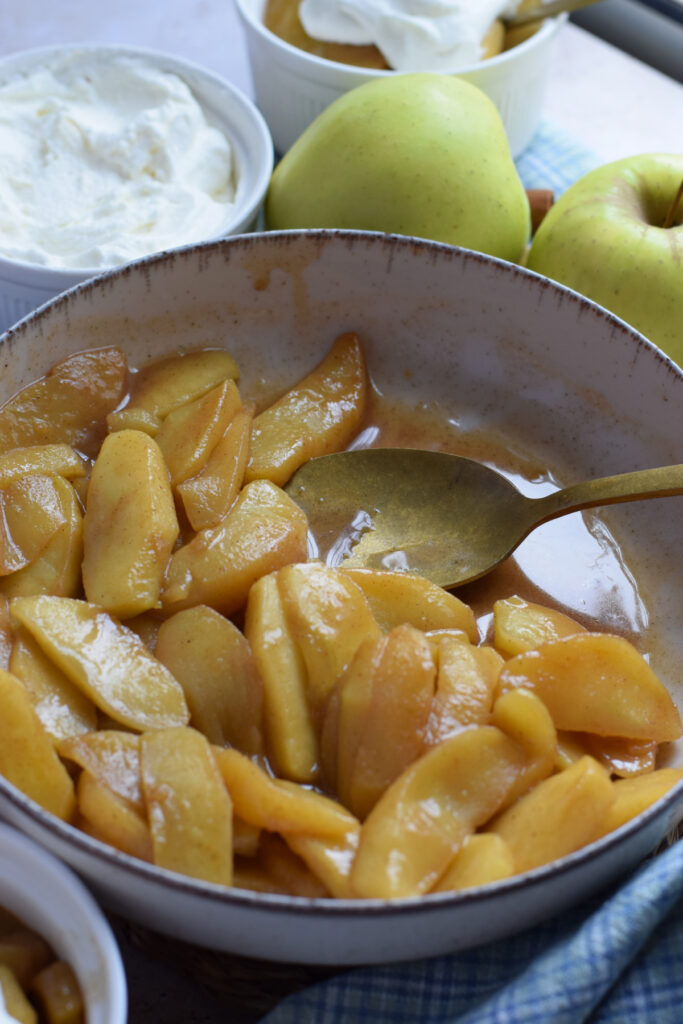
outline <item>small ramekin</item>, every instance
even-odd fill
[[[77,976],[83,996],[88,1024],[125,1024],[127,1017],[127,986],[122,960],[111,928],[93,897],[72,871],[30,839],[4,824],[0,824],[0,904],[43,937],[59,957],[69,963]]]
[[[59,58],[70,52],[104,57],[118,55],[134,57],[178,76],[187,84],[202,107],[209,122],[225,132],[232,144],[237,178],[236,198],[227,220],[216,233],[202,241],[243,233],[255,228],[268,185],[274,162],[273,144],[267,124],[254,103],[231,83],[206,69],[176,56],[139,47],[98,44],[73,44],[38,48],[9,55],[0,60],[0,84]],[[53,268],[4,257],[0,253],[0,332],[66,289],[111,267],[75,268]],[[185,243],[179,238],[178,246]]]
[[[266,0],[234,0],[245,31],[256,100],[269,126],[277,153],[284,154],[303,131],[323,109],[345,92],[369,80],[398,73],[393,71],[372,70],[334,62],[314,56],[283,41],[264,26],[263,17]],[[480,63],[462,67],[456,73],[484,91],[497,106],[505,126],[513,156],[517,156],[529,143],[539,122],[548,79],[555,37],[566,19],[564,15],[546,21],[529,39],[507,51]]]

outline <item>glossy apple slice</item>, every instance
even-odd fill
[[[115,346],[72,355],[54,366],[46,376],[22,389],[0,408],[0,451],[31,445],[66,443],[87,454],[94,454],[105,431],[104,418],[122,401],[127,383],[127,362],[124,353]]]
[[[16,632],[9,665],[10,671],[23,682],[38,716],[47,732],[56,743],[76,735],[92,732],[97,729],[97,715],[95,705],[44,653],[29,631],[20,626]]]
[[[291,635],[285,616],[282,599],[277,584],[277,573],[272,573],[261,578],[252,587],[249,593],[245,616],[245,634],[250,644],[263,685],[263,714],[268,758],[278,776],[300,782],[313,782],[318,766],[318,744],[306,693],[307,680],[305,667],[301,653]]]
[[[66,519],[58,490],[51,477],[30,475],[16,479],[0,489],[0,575],[8,575],[34,561],[58,531],[66,525]]]
[[[81,569],[83,542],[83,517],[80,502],[72,484],[61,476],[52,477],[52,484],[59,498],[64,515],[64,522],[33,561],[17,571],[0,578],[0,591],[8,598],[41,594],[61,596],[74,596],[82,594]]]
[[[102,710],[123,725],[136,730],[159,729],[187,723],[189,714],[181,687],[168,670],[152,656],[136,634],[122,625],[101,608],[81,600],[48,596],[15,598],[11,603],[11,614],[29,630],[44,651],[85,694]]]
[[[263,687],[248,640],[231,621],[203,604],[173,614],[160,626],[154,655],[167,667],[182,686],[190,711],[192,725],[216,745],[232,746],[250,755],[262,755],[264,750],[263,731]]]
[[[121,618],[131,617],[159,605],[163,578],[179,529],[168,472],[160,449],[154,440],[141,431],[125,430],[110,435],[104,440],[91,474],[84,523],[83,583],[87,599]]]
[[[204,395],[170,412],[156,436],[156,441],[162,452],[170,473],[172,485],[176,485],[194,476],[202,470],[229,424],[241,406],[241,398],[233,380],[225,380]]]
[[[664,742],[676,739],[681,735],[680,717],[669,693],[640,653],[626,639],[606,634],[580,633],[544,644],[537,649],[518,655],[508,661],[501,673],[499,684],[501,692],[519,686],[533,690],[547,706],[558,729]]]
[[[290,563],[304,561],[307,554],[307,522],[304,513],[282,490],[266,480],[259,480],[245,486],[227,516],[216,527],[200,531],[190,542],[175,552],[169,563],[162,601],[165,611],[173,611],[199,604],[206,604],[229,616],[244,607],[251,586],[261,577]]]
[[[232,831],[232,808],[230,798],[217,768],[208,740],[194,729],[181,727],[144,733],[141,739],[141,779],[151,832],[154,863],[161,867],[211,882],[228,886],[232,884],[233,874]]]
[[[200,472],[178,485],[177,490],[192,528],[197,531],[215,526],[226,516],[237,497],[242,486],[248,458],[252,419],[252,410],[243,408],[237,411]]]
[[[246,480],[269,479],[282,487],[299,466],[309,459],[343,449],[358,431],[364,411],[368,388],[367,372],[358,336],[349,333],[339,337],[326,357],[310,374],[254,419],[252,433],[250,458],[246,472]]]
[[[0,718],[0,773],[20,790],[47,810],[65,820],[70,820],[75,810],[74,786],[68,773],[58,757],[51,739],[42,724],[22,683],[7,671],[0,671],[0,704],[2,711]]]
[[[524,766],[524,753],[518,745],[496,727],[484,726],[465,729],[425,754],[415,762],[387,789],[362,826],[360,842],[351,875],[351,886],[358,897],[393,899],[419,895],[429,891],[443,873],[466,838],[495,813]]]

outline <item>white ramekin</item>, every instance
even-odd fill
[[[314,56],[283,41],[263,25],[263,13],[266,0],[234,0],[244,27],[256,100],[270,128],[277,153],[284,154],[303,131],[325,107],[348,90],[374,78],[397,74],[392,71],[372,70],[334,62]],[[546,20],[536,33],[523,43],[486,61],[459,69],[456,74],[482,89],[497,106],[506,129],[513,156],[517,156],[529,144],[539,121],[548,79],[554,40],[566,16]]]
[[[112,931],[97,903],[72,871],[30,839],[4,824],[0,824],[0,904],[20,918],[22,922],[40,934],[52,947],[59,956],[70,964],[76,974],[83,994],[88,1024],[125,1024],[127,1017],[127,986],[122,960]]]
[[[71,52],[104,56],[119,55],[135,57],[165,71],[174,73],[189,86],[210,122],[225,132],[232,144],[237,178],[236,198],[228,219],[209,240],[249,231],[256,224],[273,168],[273,144],[267,124],[254,103],[237,88],[219,76],[191,62],[172,55],[138,47],[97,44],[75,44],[36,48],[0,58],[0,84]],[[0,253],[0,332],[59,293],[109,268],[52,268],[3,257]]]

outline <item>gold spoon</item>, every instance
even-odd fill
[[[534,21],[556,16],[562,13],[573,11],[594,4],[600,0],[548,0],[548,2],[535,4],[532,8],[519,10],[510,16],[501,18],[508,29],[522,26]]]
[[[480,462],[445,453],[400,448],[377,448],[344,452],[312,459],[296,472],[285,489],[308,516],[311,533],[319,544],[334,538],[327,562],[347,566],[390,569],[417,573],[448,589],[481,577],[503,562],[536,526],[562,515],[592,507],[662,496],[683,495],[683,464],[633,472],[576,484],[536,499],[524,496],[504,477]]]

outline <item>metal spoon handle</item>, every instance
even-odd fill
[[[599,0],[551,0],[553,2],[539,3],[532,9],[517,12],[505,20],[507,27],[516,27],[524,25],[536,20],[552,17],[565,12],[573,11],[597,2]]]
[[[538,524],[568,513],[592,507],[644,499],[677,495],[683,495],[683,464],[626,473],[572,485],[539,499],[531,499],[529,503],[534,513],[541,516],[533,521]]]

